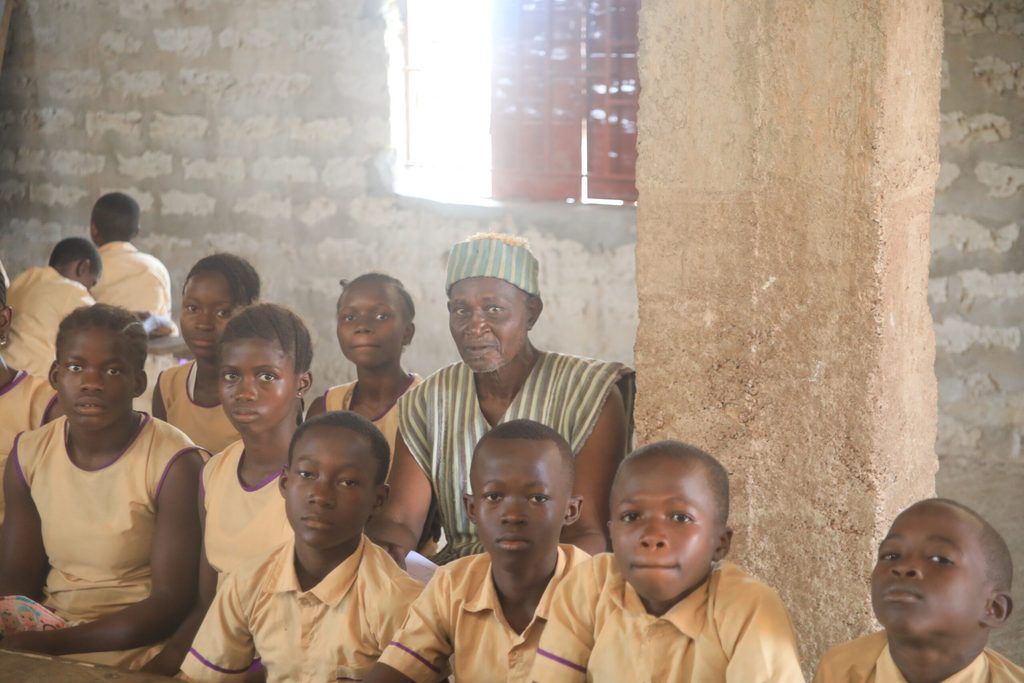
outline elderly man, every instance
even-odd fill
[[[370,536],[400,558],[417,546],[430,511],[433,494],[448,543],[433,560],[440,563],[483,551],[463,508],[463,494],[469,491],[469,467],[474,446],[491,427],[513,419],[531,419],[552,427],[568,441],[577,457],[574,494],[584,497],[580,520],[565,529],[562,540],[594,553],[607,550],[608,493],[615,470],[626,450],[628,427],[627,413],[617,381],[632,373],[620,363],[606,362],[535,349],[528,337],[543,308],[539,287],[539,264],[524,240],[507,235],[481,234],[453,246],[449,260],[446,281],[450,329],[462,360],[435,373],[399,400],[399,435],[395,448],[390,500],[368,529]]]

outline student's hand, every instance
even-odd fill
[[[175,329],[173,321],[167,318],[148,312],[135,312],[134,315],[143,325],[149,337],[161,337],[168,336],[173,333]]]

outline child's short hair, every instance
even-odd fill
[[[699,465],[704,471],[716,503],[718,522],[723,525],[727,523],[729,514],[730,500],[728,473],[718,460],[700,448],[675,440],[663,440],[646,445],[635,450],[626,457],[619,466],[612,484],[613,490],[627,463],[652,458],[664,457],[683,462]]]
[[[350,287],[357,284],[372,282],[392,287],[396,290],[403,303],[404,310],[407,320],[411,322],[415,316],[415,306],[412,297],[405,288],[403,283],[398,279],[389,275],[377,272],[370,272],[361,275],[351,280],[342,279],[338,282],[342,286],[342,291],[337,302],[336,306],[340,306],[341,300],[346,290]]]
[[[137,371],[142,372],[146,361],[148,336],[142,324],[132,313],[121,307],[104,304],[95,304],[91,306],[79,307],[62,320],[59,326],[56,339],[56,353],[59,358],[62,349],[72,335],[77,332],[89,329],[101,329],[108,330],[124,338],[131,367]]]
[[[979,541],[985,561],[987,577],[998,591],[1009,592],[1012,587],[1013,569],[1012,555],[1005,540],[993,526],[977,512],[963,504],[951,499],[941,498],[931,498],[914,503],[911,507],[928,504],[946,505],[961,510],[977,521],[981,528],[981,533]]]
[[[575,477],[575,455],[567,441],[559,432],[548,426],[533,420],[525,419],[517,419],[499,424],[487,432],[478,442],[473,453],[474,458],[484,442],[493,439],[507,440],[520,439],[534,441],[548,441],[553,442],[560,454],[562,463],[569,475],[570,483]]]
[[[102,259],[95,245],[89,240],[78,237],[70,237],[62,240],[55,245],[50,255],[48,265],[57,269],[80,260],[86,260],[90,262],[92,272],[98,275],[102,273]]]
[[[371,454],[377,462],[377,468],[374,479],[374,484],[381,484],[385,482],[390,465],[390,448],[386,439],[379,429],[368,419],[363,416],[351,411],[331,411],[319,415],[306,421],[300,425],[293,435],[289,447],[287,464],[291,466],[294,448],[304,433],[310,429],[318,426],[344,428],[366,437],[370,444]]]
[[[259,303],[244,308],[228,322],[221,337],[220,348],[231,342],[248,339],[260,339],[277,343],[285,354],[292,358],[296,373],[306,373],[310,368],[313,356],[311,338],[307,328],[299,316],[285,307],[269,303]]]
[[[129,241],[137,235],[139,230],[140,208],[137,202],[125,193],[113,192],[101,196],[94,205],[91,214],[90,220],[103,242],[122,241]]]
[[[0,275],[0,309],[1,309],[7,306],[7,284],[4,278]]]
[[[245,259],[230,253],[218,253],[204,257],[196,262],[186,276],[185,285],[193,277],[200,274],[214,273],[222,275],[225,279],[231,292],[232,300],[235,305],[247,306],[253,303],[259,298],[261,283],[259,275],[251,264]]]

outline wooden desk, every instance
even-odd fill
[[[55,682],[76,683],[112,682],[121,683],[165,683],[174,679],[156,675],[127,672],[103,666],[77,662],[48,656],[4,650],[0,650],[0,683],[51,683]]]

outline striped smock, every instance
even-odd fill
[[[491,428],[479,406],[472,370],[463,362],[457,362],[433,374],[399,400],[399,418],[400,432],[413,457],[431,481],[438,505],[447,545],[432,559],[439,564],[484,551],[462,505],[463,494],[470,492],[469,470],[474,446]],[[592,432],[611,388],[628,369],[621,364],[549,352],[539,352],[539,357],[521,390],[512,401],[499,423],[520,419],[531,419],[555,429],[566,439],[575,454],[579,453]]]

